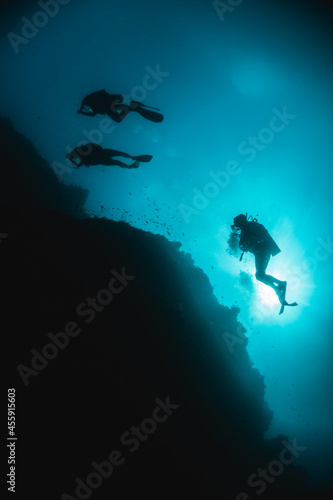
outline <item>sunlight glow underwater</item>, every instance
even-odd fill
[[[101,117],[89,118],[75,115],[82,97],[95,90],[128,93],[142,83],[148,67],[159,66],[168,75],[143,99],[147,104],[161,109],[165,116],[163,123],[154,124],[133,113],[110,134],[103,134],[103,146],[138,154],[153,154],[153,161],[134,171],[107,167],[93,167],[65,173],[63,177],[66,184],[76,184],[90,190],[85,208],[90,214],[125,221],[135,227],[181,242],[182,248],[207,275],[221,304],[240,307],[239,318],[247,328],[248,348],[253,363],[265,377],[267,401],[274,414],[274,421],[268,435],[291,432],[309,441],[310,457],[326,451],[330,418],[319,391],[330,387],[331,313],[332,284],[327,285],[327,274],[332,278],[332,258],[320,261],[313,256],[319,239],[327,239],[333,210],[332,177],[331,119],[333,108],[331,93],[332,71],[331,59],[320,43],[320,36],[309,20],[299,19],[296,34],[292,15],[282,9],[271,16],[268,2],[259,6],[243,4],[221,24],[210,2],[193,4],[193,22],[189,23],[189,7],[181,2],[169,3],[125,0],[121,2],[70,3],[14,57],[7,40],[2,40],[0,47],[11,78],[12,86],[1,83],[0,113],[11,117],[16,128],[27,136],[51,165],[55,161],[65,164],[65,153],[98,132]],[[288,309],[279,317],[279,304],[273,290],[255,281],[253,256],[246,256],[241,263],[227,252],[227,241],[233,216],[247,211],[260,219],[283,251],[269,262],[267,272],[288,280],[287,301],[298,301],[298,307]],[[206,207],[185,221],[179,209],[181,202],[193,208],[193,192],[202,192],[211,178],[208,172],[224,169],[229,160],[237,160],[243,168],[215,198],[208,199]],[[270,138],[266,135],[276,108],[282,112],[284,107],[297,117]],[[246,154],[242,142],[248,147],[262,129],[261,141]],[[118,28],[104,20],[113,16],[120,20]],[[313,334],[319,326],[321,334],[313,347]],[[94,37],[90,36],[92,25],[98,28]],[[28,8],[22,15],[33,14]],[[298,408],[297,415],[290,406]],[[170,39],[170,25],[174,34]]]

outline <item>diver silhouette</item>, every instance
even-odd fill
[[[132,156],[126,153],[116,150],[103,148],[99,145],[94,143],[87,143],[87,144],[76,148],[65,156],[70,160],[74,168],[78,168],[83,165],[87,167],[94,165],[117,166],[124,168],[138,168],[141,162],[148,162],[152,159],[151,155]],[[112,159],[116,156],[128,158],[135,160],[133,164],[127,164],[119,160]]]
[[[276,256],[281,251],[265,227],[252,217],[247,218],[247,215],[241,214],[234,218],[234,223],[231,227],[234,232],[240,231],[239,238],[239,246],[242,250],[241,261],[245,252],[249,252],[253,254],[255,259],[256,274],[255,275],[257,280],[272,288],[276,293],[281,304],[280,314],[282,314],[285,306],[297,306],[296,302],[290,304],[286,300],[286,295],[287,281],[282,281],[266,273],[266,270],[271,256]]]
[[[122,104],[124,99],[122,94],[109,94],[104,90],[100,90],[87,95],[82,101],[81,106],[77,113],[89,116],[94,116],[97,114],[106,114],[113,120],[119,123],[132,111],[139,113],[143,117],[149,120],[157,123],[163,121],[163,115],[157,112],[157,108],[153,108],[137,101],[131,101],[129,105]]]

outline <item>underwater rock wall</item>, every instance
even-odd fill
[[[219,306],[207,277],[179,247],[163,238],[134,228],[125,223],[96,218],[85,218],[83,206],[86,194],[80,188],[64,186],[28,141],[11,129],[10,123],[4,119],[2,123],[1,146],[5,183],[1,182],[1,233],[7,234],[0,247],[0,265],[4,298],[2,318],[9,380],[17,392],[18,420],[20,476],[25,486],[25,495],[37,498],[104,498],[116,493],[123,498],[144,493],[147,498],[199,495],[209,498],[235,498],[242,492],[255,499],[258,487],[248,485],[249,476],[279,457],[287,436],[268,441],[263,438],[273,415],[264,401],[265,387],[263,378],[253,366],[246,350],[246,341],[237,342],[231,352],[224,338],[225,333],[237,337],[242,329],[237,320],[238,309]],[[270,483],[262,481],[265,491],[260,498],[295,498],[295,493],[306,499],[306,471],[290,463],[281,475]],[[114,468],[108,477],[96,476],[98,464],[109,459],[113,450]]]

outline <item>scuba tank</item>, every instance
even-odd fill
[[[258,219],[251,216],[248,217],[247,212],[246,215],[241,214],[234,218],[234,224],[235,225],[231,226],[233,230],[237,228],[241,230],[241,239],[246,240],[248,248],[244,248],[243,244],[243,251],[241,255],[240,260],[241,261],[246,250],[252,253],[254,253],[258,247],[264,248],[269,251],[270,255],[274,256],[281,252],[280,248],[278,246],[272,237],[264,226],[258,222]]]

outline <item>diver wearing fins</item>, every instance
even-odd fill
[[[277,295],[281,304],[280,314],[282,314],[285,306],[297,306],[296,302],[290,304],[286,300],[286,293],[287,281],[282,281],[266,273],[267,266],[271,257],[277,255],[281,250],[270,235],[266,228],[255,219],[243,214],[241,214],[234,218],[234,223],[231,227],[233,231],[239,238],[239,246],[243,253],[240,258],[241,262],[245,251],[253,254],[255,258],[256,276],[257,280],[272,288]]]
[[[99,145],[94,143],[89,143],[76,148],[65,156],[70,160],[74,168],[78,168],[83,165],[87,167],[94,165],[117,166],[124,168],[138,168],[141,162],[148,162],[152,159],[151,155],[132,156],[126,153],[116,150],[103,148]],[[133,164],[127,164],[119,160],[112,159],[115,157],[123,157],[135,160]]]
[[[163,121],[163,115],[157,112],[158,109],[147,106],[140,102],[132,100],[129,105],[122,104],[124,99],[123,94],[109,94],[104,90],[100,90],[87,95],[82,101],[81,106],[77,113],[89,116],[94,116],[97,114],[106,114],[113,120],[119,123],[132,111],[139,113],[144,118],[157,123]]]

